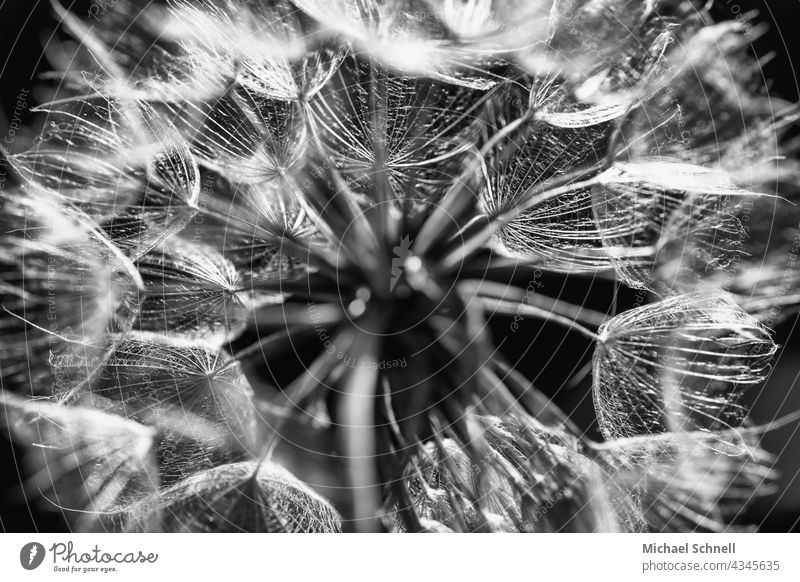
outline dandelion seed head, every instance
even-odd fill
[[[759,233],[747,221],[773,225],[775,192],[791,193],[799,171],[784,137],[798,116],[789,106],[777,115],[769,98],[751,91],[760,64],[741,55],[746,40],[741,23],[708,24],[705,10],[684,1],[300,0],[171,0],[166,7],[111,6],[109,17],[91,27],[62,9],[60,15],[81,46],[45,114],[44,130],[31,149],[8,157],[24,185],[4,206],[0,244],[3,279],[2,401],[18,437],[45,430],[45,444],[77,441],[76,456],[45,449],[45,462],[88,471],[79,496],[57,476],[50,488],[66,504],[105,516],[81,521],[80,527],[136,531],[721,531],[748,496],[772,477],[749,427],[742,393],[766,379],[773,355],[771,294],[798,278],[777,259],[791,247],[798,214],[786,211],[786,234]],[[515,333],[523,319],[564,326],[594,345],[591,391],[603,443],[593,442],[548,397],[515,369],[488,324],[506,319]],[[610,316],[541,291],[541,278],[588,276],[640,289],[643,305]],[[61,320],[49,328],[47,291],[55,285]],[[41,378],[47,400],[36,402],[17,396]],[[800,300],[792,291],[775,299],[786,317]],[[50,353],[26,371],[31,347]],[[553,343],[554,356],[577,359]],[[517,283],[521,272],[532,279],[526,290]]]

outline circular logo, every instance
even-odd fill
[[[46,552],[44,547],[42,544],[35,542],[30,542],[23,546],[20,552],[20,562],[23,568],[27,570],[33,570],[40,566],[44,559]]]

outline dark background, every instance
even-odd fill
[[[28,105],[36,102],[40,74],[51,69],[43,54],[43,46],[51,46],[55,25],[50,0],[0,0],[0,136],[9,136],[9,121],[22,90],[29,89]],[[588,379],[571,386],[565,382],[592,358],[589,346],[573,334],[566,334],[559,328],[532,323],[523,325],[505,343],[506,356],[517,364],[517,368],[539,385],[563,386],[551,394],[562,408],[573,413],[575,420],[591,434],[595,432]],[[799,100],[797,72],[793,59],[800,63],[800,35],[795,31],[800,18],[800,3],[790,1],[768,2],[764,0],[718,0],[712,12],[715,18],[728,20],[757,9],[755,21],[768,25],[767,33],[755,40],[752,49],[757,56],[770,59],[764,64],[764,76],[772,94],[793,101]],[[759,525],[762,531],[800,531],[800,425],[795,424],[767,434],[762,445],[777,458],[776,467],[781,474],[778,492],[753,504],[740,521]],[[800,410],[800,335],[797,331],[798,318],[793,318],[776,328],[776,341],[782,346],[766,386],[752,395],[754,420],[759,423],[773,420],[776,416]],[[20,489],[21,449],[11,445],[0,433],[0,531],[61,531],[66,526],[58,513],[27,505]],[[569,285],[561,289],[563,279],[551,277],[544,281],[549,293],[570,300],[569,292],[580,302],[588,291],[598,298],[596,308],[605,309],[613,291],[607,283],[588,281],[582,290]],[[15,150],[25,149],[33,132],[18,132],[11,147]],[[498,321],[493,326],[497,340],[508,335],[508,321]],[[36,118],[26,108],[20,111],[23,124],[35,124]],[[86,12],[91,1],[74,2],[76,12]],[[624,292],[616,300],[621,308],[633,298]],[[552,359],[552,353],[569,354],[570,358]]]

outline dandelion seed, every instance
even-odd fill
[[[478,113],[475,101],[480,99],[480,93],[464,88],[399,76],[378,68],[367,61],[350,58],[343,63],[337,74],[312,103],[312,121],[316,137],[321,141],[323,150],[341,172],[356,193],[376,197],[372,192],[383,187],[380,177],[384,171],[391,190],[385,197],[390,199],[413,198],[435,198],[443,193],[460,170],[460,163],[474,133],[474,121]]]
[[[166,242],[138,260],[136,266],[143,279],[145,298],[142,304],[136,326],[140,330],[182,335],[212,343],[217,337],[220,343],[233,339],[242,332],[245,325],[246,313],[243,283],[233,265],[213,248],[190,243],[176,237]]]
[[[208,63],[199,70],[212,70],[223,83],[237,77],[243,88],[263,98],[286,100],[308,100],[324,85],[335,71],[344,55],[344,47],[334,41],[320,48],[321,41],[315,38],[313,22],[289,2],[284,0],[262,4],[239,2],[229,2],[218,4],[211,2],[192,3],[178,0],[171,7],[174,19],[169,32],[180,37],[183,51],[191,57],[187,65],[195,66],[198,61]]]
[[[295,4],[318,21],[322,31],[341,33],[355,46],[359,53],[374,57],[385,66],[403,74],[430,77],[444,82],[477,89],[486,89],[494,85],[499,77],[495,70],[505,67],[504,56],[512,55],[527,46],[545,40],[552,2],[548,0],[527,2],[446,2],[426,10],[413,10],[413,4],[380,0],[321,2],[317,0],[298,0]],[[485,18],[476,18],[476,14],[483,14]]]
[[[777,348],[764,327],[741,310],[727,296],[681,295],[619,315],[605,323],[600,332],[601,339],[595,351],[593,396],[600,429],[607,438],[623,438],[674,430],[722,430],[740,425],[746,412],[738,401],[743,389],[764,379],[769,363]]]
[[[643,521],[652,531],[663,532],[708,531],[714,532],[736,530],[730,523],[741,509],[742,500],[759,494],[760,489],[769,480],[771,471],[765,466],[770,457],[753,442],[751,436],[728,431],[717,433],[701,432],[673,433],[624,439],[599,446],[605,478],[636,497]]]
[[[199,191],[198,170],[196,162],[185,144],[165,120],[158,117],[150,107],[142,103],[132,106],[99,97],[72,104],[62,110],[50,110],[48,128],[31,150],[9,157],[13,167],[32,184],[51,191],[68,206],[78,208],[102,227],[107,236],[129,256],[135,258],[142,255],[168,236],[183,228],[193,214]]]
[[[637,181],[627,184],[623,181],[615,184],[613,177],[609,183],[592,187],[593,207],[600,227],[599,232],[612,264],[622,280],[632,287],[668,294],[672,290],[692,291],[704,281],[727,274],[735,269],[737,259],[743,251],[745,232],[726,196],[703,192],[702,186],[695,193],[685,189],[671,189],[663,185]],[[716,189],[721,187],[719,182],[714,182]]]
[[[173,0],[165,10],[126,2],[95,27],[59,8],[65,27],[81,42],[50,105],[43,133],[31,150],[9,156],[25,186],[4,202],[0,248],[3,276],[2,400],[16,437],[29,442],[33,428],[47,433],[37,485],[88,516],[79,527],[123,531],[722,531],[772,476],[747,421],[742,392],[764,380],[776,348],[767,329],[800,305],[793,262],[797,218],[780,200],[795,198],[799,169],[790,135],[798,111],[749,90],[761,64],[743,56],[742,24],[708,25],[708,13],[693,3],[620,0],[513,1],[295,0]],[[503,343],[489,323],[530,318],[560,326],[594,348],[592,393],[603,443],[595,443],[506,360]],[[609,316],[544,293],[537,284],[553,272],[566,283],[585,272],[656,294],[656,302]],[[37,390],[55,398],[35,404],[10,393]],[[302,483],[306,481],[332,495],[330,503]],[[535,267],[528,289],[514,282]],[[78,438],[72,457],[60,447]],[[554,357],[572,357],[554,343]]]
[[[428,443],[404,470],[409,500],[422,523],[436,523],[455,531],[592,531],[598,526],[588,486],[587,469],[592,462],[578,452],[578,438],[547,431],[531,419],[481,417],[476,419],[476,438],[468,444],[449,438]],[[477,464],[471,452],[473,448],[483,451]]]
[[[300,533],[329,533],[341,531],[340,518],[334,508],[281,467],[268,463],[248,462],[224,465],[199,473],[163,491],[158,500],[140,505],[137,518],[145,522],[157,511],[162,517],[157,531],[174,532],[238,532],[271,533],[287,532]],[[133,530],[138,529],[134,521]]]
[[[1,330],[2,334],[2,377],[4,388],[25,394],[50,394],[64,379],[48,358],[71,360],[78,377],[82,379],[91,374],[109,353],[117,336],[130,330],[138,312],[141,281],[132,264],[99,233],[93,231],[75,215],[69,213],[49,197],[16,192],[4,199],[0,232],[0,260],[3,266]],[[41,357],[30,360],[27,355],[37,353]]]
[[[483,202],[487,213],[499,213],[522,202],[531,189],[538,187],[546,190],[548,181],[561,176],[574,168],[595,163],[603,159],[610,128],[607,123],[575,128],[562,128],[533,120],[491,149],[488,154],[488,178],[483,194]],[[590,188],[575,188],[575,190],[537,204],[503,228],[497,236],[502,250],[513,256],[538,256],[554,270],[593,270],[608,268],[609,264],[602,250],[603,235],[594,218]],[[535,80],[528,96],[513,87],[502,101],[504,105],[490,114],[498,127],[503,127],[524,115],[529,98],[537,111],[543,107],[562,107],[563,95],[558,95],[558,89],[552,89],[553,80],[542,78],[540,87]],[[552,120],[545,114],[544,121]]]
[[[282,277],[291,278],[305,272],[302,261],[307,258],[288,255],[289,239],[295,237],[308,239],[316,237],[316,229],[297,198],[267,184],[250,185],[233,183],[213,172],[203,173],[204,183],[208,185],[201,197],[199,205],[202,209],[195,219],[179,234],[183,239],[218,249],[227,260],[231,262],[249,290],[257,293],[253,285],[255,279],[278,280]]]
[[[252,389],[237,367],[225,367],[226,357],[215,349],[194,343],[147,333],[137,333],[129,336],[119,344],[112,355],[86,385],[74,388],[61,397],[66,400],[89,403],[94,407],[159,429],[158,455],[160,460],[159,470],[163,484],[169,484],[204,469],[228,462],[244,460],[254,451],[255,429],[255,410],[252,403]]]
[[[269,183],[277,190],[286,185],[282,180],[287,171],[302,160],[307,145],[306,130],[301,106],[295,103],[259,97],[243,87],[238,93],[223,96],[207,102],[188,102],[169,105],[166,109],[176,126],[185,136],[193,151],[204,165],[221,173],[229,179],[238,183]]]
[[[131,504],[152,494],[160,487],[155,457],[156,432],[128,419],[87,408],[58,406],[45,401],[27,400],[5,392],[0,394],[3,421],[17,440],[27,445],[27,457],[33,477],[27,485],[28,493],[32,498],[42,497],[54,506],[68,513],[77,529],[84,531],[100,528],[103,520],[108,520]]]

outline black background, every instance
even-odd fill
[[[31,90],[28,104],[36,102],[38,76],[51,68],[43,57],[43,47],[51,43],[56,26],[49,0],[0,0],[0,104],[5,115],[0,114],[0,136],[8,135],[8,123],[22,89]],[[767,2],[763,0],[718,0],[712,12],[717,19],[729,19],[753,10],[759,11],[754,21],[768,25],[767,33],[754,41],[752,49],[760,58],[769,57],[764,66],[764,75],[772,94],[794,102],[799,99],[796,61],[800,64],[800,36],[796,32],[800,17],[800,4],[792,1]],[[556,328],[524,324],[504,344],[506,355],[517,364],[517,368],[539,385],[559,386],[590,359],[591,354],[585,342]],[[762,531],[800,531],[800,429],[794,425],[769,433],[763,442],[766,449],[777,456],[776,466],[781,474],[778,493],[754,503],[741,521],[760,525]],[[756,422],[770,421],[778,415],[800,410],[800,333],[795,333],[798,319],[794,318],[776,328],[776,339],[781,349],[770,379],[754,398],[753,416]],[[0,531],[56,531],[65,528],[59,514],[25,503],[20,488],[21,450],[0,436]],[[553,395],[562,408],[573,413],[577,421],[592,433],[593,413],[587,379],[573,387],[564,387]],[[544,281],[550,292],[569,300],[572,293],[581,301],[590,288],[574,289],[573,285],[561,290],[563,279],[552,277]],[[606,283],[589,283],[598,299],[596,307],[605,309],[611,291]],[[495,338],[508,336],[508,321],[494,323]],[[16,150],[24,148],[30,135],[19,132],[12,147]],[[90,1],[74,2],[75,11],[86,13]],[[23,124],[35,123],[36,118],[25,109],[22,116]],[[630,298],[623,293],[617,304],[623,307]],[[568,354],[569,358],[553,359],[552,353]]]

